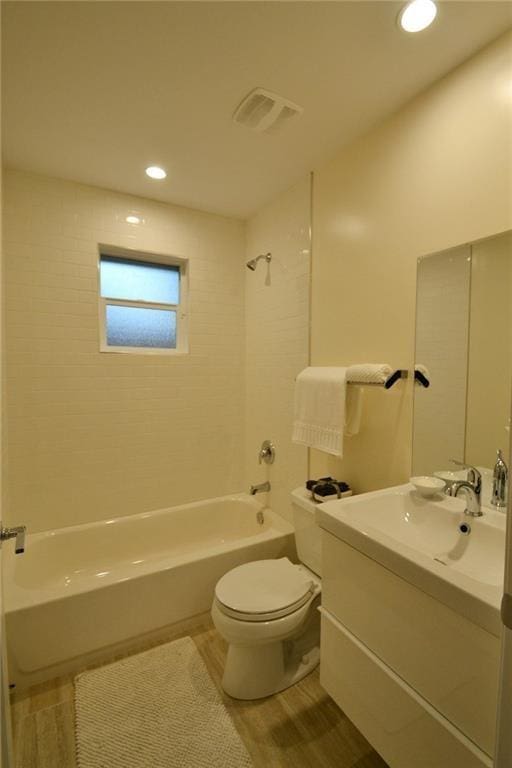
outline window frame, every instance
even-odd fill
[[[189,353],[188,338],[188,259],[182,257],[153,253],[103,244],[99,244],[97,269],[98,279],[99,319],[100,344],[99,351],[105,353],[164,355],[176,356]],[[101,295],[101,261],[103,257],[107,258],[111,257],[136,262],[146,262],[152,264],[179,268],[179,304],[151,302],[140,300],[122,299],[105,297]],[[136,347],[108,345],[107,340],[106,305],[174,311],[176,312],[176,348],[134,346]]]

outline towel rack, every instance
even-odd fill
[[[414,374],[415,382],[420,384],[427,389],[430,385],[430,381],[421,370],[415,369]]]
[[[408,369],[397,369],[385,380],[381,382],[371,382],[363,381],[359,382],[355,380],[346,381],[347,385],[383,387],[386,389],[390,389],[395,383],[401,379],[408,379]],[[428,383],[423,386],[429,386],[429,381]]]
[[[378,386],[383,387],[386,389],[390,389],[395,383],[401,379],[408,379],[408,371],[405,369],[396,369],[384,382],[358,382],[354,380],[348,381],[347,382],[348,385],[364,386]]]

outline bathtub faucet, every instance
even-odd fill
[[[259,484],[255,485],[251,485],[249,491],[250,495],[254,495],[260,492],[267,492],[271,490],[271,486],[270,482],[266,481],[266,482]]]
[[[9,528],[5,527],[0,522],[0,542],[8,539],[15,538],[15,554],[23,554],[25,550],[25,538],[26,528],[25,526],[21,526]]]

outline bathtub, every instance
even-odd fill
[[[210,610],[216,581],[228,570],[250,560],[286,556],[295,559],[293,527],[254,497],[239,494],[178,506],[173,508],[27,535],[25,555],[15,555],[13,548],[4,547],[4,583],[10,683],[23,687],[72,671],[122,645]]]

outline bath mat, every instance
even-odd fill
[[[98,669],[81,674],[75,680],[77,760],[79,768],[248,768],[252,765],[247,751],[237,732],[194,643],[189,636]]]

